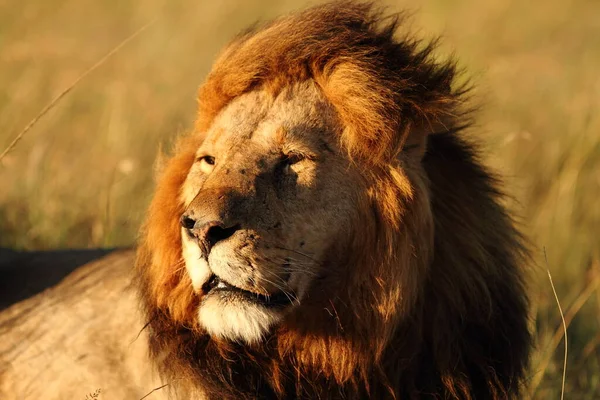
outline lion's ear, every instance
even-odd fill
[[[454,125],[452,121],[439,121],[435,123],[428,122],[411,124],[411,125],[408,129],[408,133],[402,147],[401,154],[405,159],[413,160],[420,163],[427,150],[427,144],[430,136],[450,132],[452,129],[448,127]]]
[[[406,159],[414,160],[415,161],[420,162],[424,155],[427,147],[427,142],[429,134],[426,129],[414,127],[410,130],[402,148],[401,156]]]
[[[417,162],[420,162],[424,156],[427,149],[427,142],[430,135],[437,133],[436,127],[428,123],[423,123],[419,124],[413,124],[408,130],[407,136],[402,148],[401,155],[403,158]]]

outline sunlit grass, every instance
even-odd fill
[[[122,1],[60,0],[29,2],[0,0],[0,152],[47,103],[114,47],[146,23],[156,18],[154,25],[80,83],[30,131],[0,165],[0,246],[27,249],[120,246],[132,245],[152,190],[152,166],[159,144],[167,146],[177,134],[189,128],[195,115],[195,93],[220,47],[240,29],[258,19],[265,19],[306,4],[299,0],[238,1],[208,2],[173,0]],[[422,36],[444,36],[440,56],[454,52],[478,89],[474,92],[482,106],[474,132],[486,145],[488,161],[505,175],[511,205],[533,245],[535,264],[531,271],[532,324],[538,335],[529,378],[537,399],[560,398],[562,370],[562,325],[547,277],[541,249],[546,247],[549,266],[568,326],[569,350],[566,399],[590,399],[600,393],[600,145],[600,2],[590,0],[521,2],[516,0],[391,2],[395,9],[407,7],[416,12],[412,24]]]

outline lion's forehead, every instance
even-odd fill
[[[267,90],[255,90],[239,96],[230,102],[220,113],[207,133],[205,141],[198,150],[200,152],[211,149],[227,152],[235,152],[252,149],[252,151],[267,153],[277,151],[288,141],[294,141],[317,149],[322,141],[332,141],[331,145],[335,147],[335,142],[330,134],[336,128],[338,123],[334,110],[314,83],[311,80],[285,88],[275,96]]]

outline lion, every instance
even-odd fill
[[[456,87],[456,63],[436,61],[432,53],[435,46],[396,33],[403,20],[397,15],[387,16],[370,3],[334,2],[289,15],[242,33],[220,54],[199,93],[199,111],[193,132],[181,139],[159,178],[143,231],[136,264],[137,281],[148,325],[150,354],[161,374],[180,398],[236,399],[273,398],[432,398],[501,399],[518,397],[528,360],[530,337],[523,267],[528,257],[524,241],[502,203],[501,182],[481,164],[476,147],[464,137],[470,118],[465,102],[466,87]]]
[[[181,137],[158,173],[156,188],[141,234],[133,270],[126,264],[132,253],[81,268],[55,288],[8,309],[0,319],[0,361],[4,371],[0,394],[4,398],[83,398],[97,389],[110,398],[249,399],[348,399],[379,398],[517,399],[524,383],[531,342],[526,291],[527,246],[503,203],[502,182],[482,164],[477,146],[465,136],[471,120],[466,99],[469,87],[458,85],[456,62],[435,59],[434,46],[401,33],[403,18],[387,14],[370,3],[336,2],[316,6],[251,28],[237,36],[220,55],[199,91],[197,120],[191,132]],[[31,362],[42,354],[46,363],[32,370]],[[57,362],[49,355],[67,346]]]

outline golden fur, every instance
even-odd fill
[[[461,109],[463,89],[454,87],[454,63],[436,63],[431,55],[433,48],[407,37],[395,37],[399,18],[383,16],[369,4],[337,1],[288,16],[241,34],[222,53],[199,93],[199,112],[195,130],[180,141],[159,177],[138,252],[137,281],[149,325],[150,349],[160,371],[182,398],[193,396],[212,398],[417,398],[516,399],[527,363],[530,337],[527,327],[527,306],[521,266],[526,256],[521,238],[500,202],[499,182],[478,162],[475,149],[464,139],[461,130],[468,123]],[[241,333],[220,333],[221,325],[210,326],[198,316],[207,312],[218,315],[220,305],[208,311],[200,285],[190,277],[198,266],[181,251],[190,248],[179,222],[184,213],[213,208],[241,214],[240,221],[260,233],[262,239],[252,242],[252,257],[264,260],[271,235],[291,244],[312,239],[301,226],[306,225],[315,236],[341,226],[332,237],[325,236],[306,244],[313,262],[303,275],[299,264],[292,275],[304,283],[291,285],[300,302],[262,325],[250,341]],[[264,178],[271,161],[256,160],[287,140],[321,144],[326,148],[292,172],[299,192],[271,188]],[[197,167],[206,148],[227,155],[229,162],[209,169]],[[235,131],[254,115],[266,117],[255,124],[258,139],[251,132],[240,147]],[[234,185],[243,205],[233,209],[221,200]],[[278,210],[295,210],[282,218],[285,229],[276,231]],[[252,273],[268,273],[265,262],[251,265]],[[329,199],[325,202],[299,201],[305,193],[306,199]],[[220,258],[231,262],[231,254],[220,253]],[[246,145],[267,150],[246,151]],[[327,169],[319,169],[319,163],[329,163]],[[303,107],[293,101],[302,97]]]

